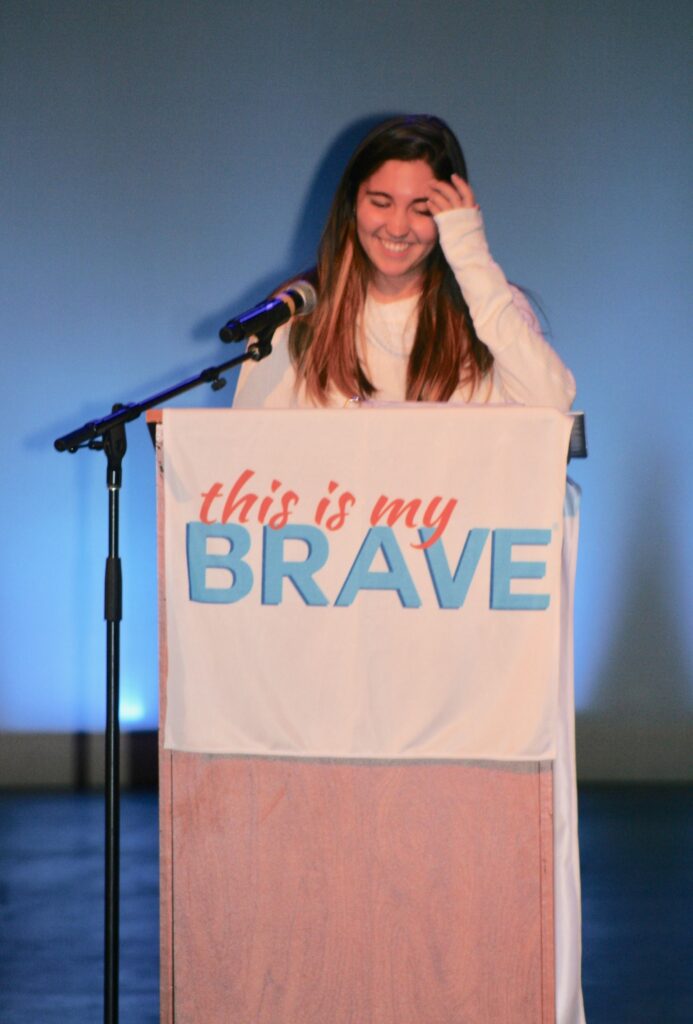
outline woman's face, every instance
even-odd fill
[[[434,176],[430,165],[424,160],[407,161],[389,160],[384,163],[359,187],[356,203],[356,227],[359,240],[370,262],[372,270],[371,288],[385,297],[400,298],[418,291],[425,262],[436,244],[438,234],[427,200],[430,182]]]

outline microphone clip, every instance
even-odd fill
[[[272,353],[272,341],[276,327],[267,327],[252,336],[255,340],[250,343],[246,349],[246,353],[253,361],[258,362]]]

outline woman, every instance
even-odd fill
[[[468,182],[464,158],[457,139],[443,121],[426,115],[392,119],[376,127],[353,153],[335,195],[319,249],[315,280],[319,301],[313,313],[284,326],[275,334],[273,354],[266,361],[244,363],[235,403],[239,407],[340,407],[362,401],[449,401],[459,403],[515,403],[569,410],[576,392],[573,377],[543,337],[537,321],[522,292],[510,285],[488,251],[480,212]],[[557,1019],[584,1022],[580,984],[579,887],[572,750],[569,742],[558,755],[556,822]],[[573,709],[564,703],[566,722]]]
[[[263,363],[245,363],[234,404],[238,407],[281,407],[345,406],[368,398],[377,401],[435,401],[513,403],[569,409],[576,392],[573,377],[545,340],[524,294],[509,284],[488,251],[480,211],[468,181],[464,158],[457,138],[441,119],[425,115],[400,117],[383,122],[368,134],[350,159],[337,190],[321,240],[315,277],[319,299],[315,312],[279,329],[274,340],[274,355]]]

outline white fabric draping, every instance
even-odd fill
[[[554,891],[557,1024],[585,1024],[581,979],[581,898],[575,744],[573,628],[574,588],[578,546],[580,515],[580,488],[569,478],[566,491],[562,561],[561,642],[557,731],[557,750],[553,768],[554,836]]]
[[[353,410],[164,411],[166,605],[169,667],[165,744],[168,748],[211,753],[380,758],[548,759],[556,756],[562,595],[561,572],[566,457],[571,419],[555,410],[514,407],[455,407],[422,404]]]

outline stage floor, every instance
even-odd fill
[[[593,786],[580,788],[580,837],[583,885],[583,983],[588,1024],[689,1024],[693,1019],[693,925],[693,788],[670,786]],[[0,1021],[4,1024],[89,1024],[102,1020],[103,881],[103,798],[94,794],[0,794]],[[128,792],[122,800],[120,1020],[125,1024],[155,1024],[158,1020],[158,830],[156,793]]]

